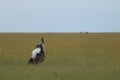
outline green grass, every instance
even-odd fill
[[[46,34],[34,33],[25,33],[21,34],[15,33],[11,33],[2,34],[1,32],[0,37],[0,80],[120,80],[120,33],[91,33],[87,34],[79,33],[71,33],[67,34],[53,33]],[[28,65],[27,62],[31,55],[31,53],[34,48],[39,42],[42,36],[45,40],[46,50],[46,57],[44,62],[37,65]]]

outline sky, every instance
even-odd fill
[[[120,0],[0,0],[0,32],[87,32],[85,31],[92,32],[120,32]]]

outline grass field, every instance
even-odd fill
[[[67,34],[63,33],[64,34],[54,33],[45,34],[37,33],[20,33],[22,34],[14,33],[1,33],[0,36],[0,80],[120,80],[120,33],[87,33],[89,34],[81,33],[71,33]],[[27,62],[31,55],[31,52],[39,42],[42,36],[45,40],[46,50],[46,57],[44,62],[37,65],[28,65]]]

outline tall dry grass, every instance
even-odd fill
[[[102,34],[94,33],[83,34],[77,33],[71,33],[67,34],[53,33],[46,34],[36,33],[25,33],[21,34],[15,33],[8,34],[10,33],[6,34],[0,34],[0,80],[120,80],[120,45],[119,47],[120,41],[120,34],[118,33],[100,33]],[[45,41],[46,49],[46,58],[44,62],[40,64],[36,65],[28,65],[27,62],[30,56],[31,56],[31,52],[42,37],[44,37]]]

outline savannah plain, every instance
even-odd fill
[[[120,80],[120,33],[0,33],[0,80]],[[39,42],[42,37],[44,38],[45,42],[46,50],[46,54],[45,61],[36,65],[30,65],[27,63],[29,58],[31,57],[31,53],[32,51]]]

